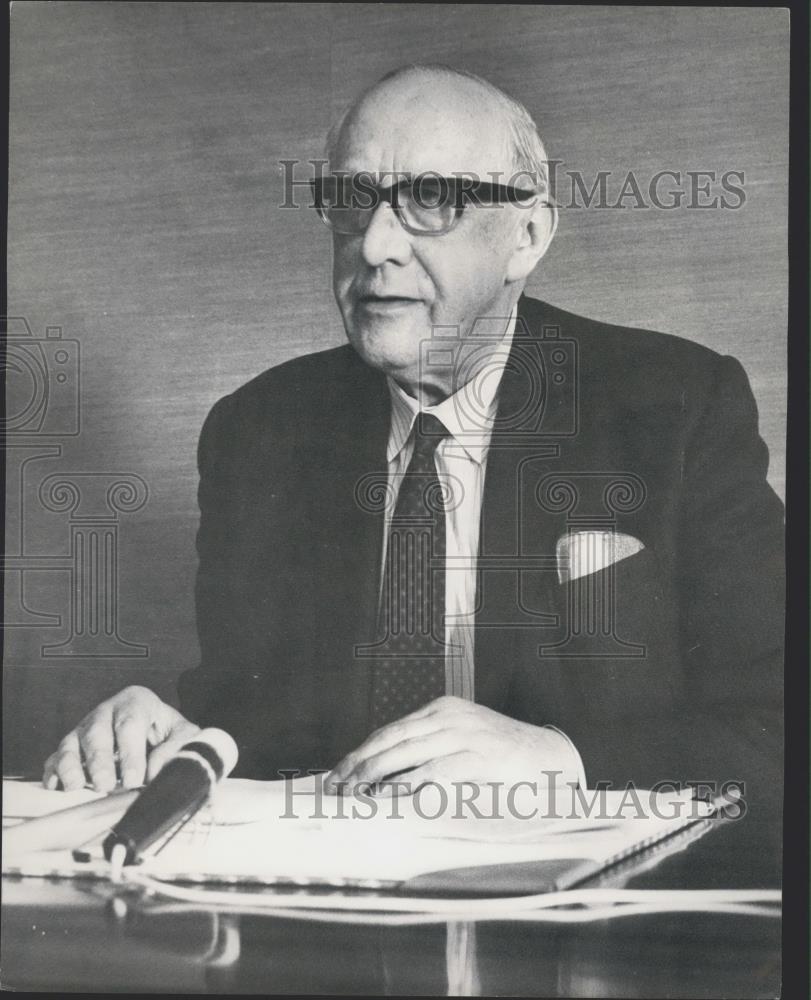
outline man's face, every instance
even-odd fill
[[[334,234],[333,288],[350,342],[368,363],[394,377],[409,390],[434,382],[442,395],[443,378],[439,371],[420,372],[420,344],[431,336],[434,325],[456,328],[463,339],[478,316],[506,316],[517,293],[505,280],[506,267],[516,245],[520,207],[469,205],[452,231],[439,236],[410,234],[401,226],[389,203],[378,204],[368,228],[359,235]],[[443,80],[401,82],[381,90],[366,100],[343,129],[330,169],[383,174],[397,172],[428,173],[450,176],[459,171],[473,172],[485,181],[493,171],[502,171],[501,182],[506,183],[512,168],[503,123],[476,103],[475,94],[445,94]],[[381,179],[382,187],[393,180]]]

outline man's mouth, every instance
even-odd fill
[[[362,307],[373,309],[390,309],[406,307],[417,304],[420,300],[412,297],[392,294],[369,294],[360,295],[358,301]]]
[[[358,301],[360,309],[368,315],[387,316],[393,316],[410,311],[418,305],[420,300],[404,296],[388,295],[362,295]]]

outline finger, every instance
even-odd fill
[[[406,739],[394,746],[360,760],[344,779],[350,789],[357,783],[375,783],[413,769],[454,752],[458,749],[458,732],[451,730],[436,730],[426,735]],[[410,780],[411,774],[401,776],[406,781]]]
[[[189,721],[178,711],[166,703],[158,702],[159,711],[153,718],[148,733],[148,743],[150,747],[157,747],[166,742],[182,735],[187,737],[201,731],[199,727]]]
[[[147,764],[147,736],[149,721],[143,714],[123,706],[114,714],[114,732],[116,745],[118,749],[122,785],[126,788],[138,787],[144,783]]]
[[[46,789],[53,790],[59,787],[59,778],[56,767],[57,753],[55,752],[48,757],[43,766],[43,771],[42,784]]]
[[[437,714],[462,713],[477,707],[474,702],[451,695],[446,695],[434,699],[412,712],[407,718],[415,720],[437,715]]]
[[[435,712],[426,714],[420,708],[419,715],[413,713],[376,730],[356,749],[347,754],[332,770],[325,778],[324,790],[330,793],[334,791],[336,785],[347,779],[357,766],[367,759],[382,753],[406,740],[419,738],[441,729],[443,714]]]
[[[53,773],[57,779],[56,784],[52,783],[47,787],[57,787],[59,783],[64,790],[75,790],[83,788],[86,783],[86,777],[82,764],[78,733],[74,730],[62,740],[56,752],[48,759],[52,761]]]
[[[413,795],[428,784],[442,785],[452,780],[466,780],[470,765],[467,761],[468,755],[467,750],[461,749],[441,757],[436,758],[419,766],[402,776],[402,780],[394,784],[406,795]]]
[[[157,746],[150,752],[147,763],[146,774],[147,782],[151,781],[168,761],[173,756],[200,731],[200,728],[184,719],[181,724],[174,730],[171,737]]]
[[[108,713],[95,713],[92,722],[85,730],[79,729],[79,743],[84,756],[85,767],[91,784],[99,791],[112,791],[116,784],[114,735],[112,725],[112,712]]]

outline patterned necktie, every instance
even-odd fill
[[[414,451],[400,486],[388,534],[378,626],[379,644],[373,668],[371,699],[371,723],[376,729],[403,716],[445,693],[445,653],[444,630],[445,596],[445,500],[435,465],[435,448],[448,433],[442,423],[432,415],[419,413],[413,425]]]

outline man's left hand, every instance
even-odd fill
[[[517,721],[486,707],[457,697],[445,696],[435,700],[405,717],[378,729],[357,749],[348,754],[325,778],[324,789],[330,793],[350,792],[357,784],[372,785],[396,778],[395,788],[412,793],[428,782],[462,781],[480,783],[496,781],[515,783],[519,781],[577,783],[579,778],[579,761],[571,743],[557,730]]]

